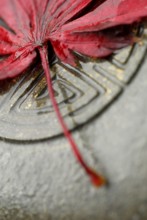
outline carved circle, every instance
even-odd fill
[[[52,68],[52,74],[56,73],[56,77],[53,77],[53,85],[57,101],[65,121],[70,129],[72,129],[79,125],[83,124],[103,110],[123,91],[126,85],[131,79],[137,71],[146,53],[146,44],[136,44],[131,47],[126,48],[121,50],[115,55],[111,59],[95,61],[90,60],[86,62],[82,59],[80,60],[81,68],[73,68],[58,62]],[[33,140],[38,140],[53,137],[62,133],[62,131],[50,102],[46,86],[46,82],[41,67],[39,66],[24,76],[18,78],[10,82],[1,83],[0,98],[0,137],[13,140],[22,140],[26,141]]]

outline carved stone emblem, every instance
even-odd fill
[[[53,81],[53,85],[57,101],[65,121],[70,129],[72,129],[86,122],[106,109],[106,107],[112,103],[121,93],[135,75],[144,58],[146,51],[146,47],[145,43],[139,44],[138,43],[133,46],[123,49],[118,52],[112,57],[108,59],[103,59],[95,61],[86,59],[80,56],[79,55],[80,67],[74,68],[65,65],[61,63],[57,62],[52,66]],[[28,71],[25,75],[10,81],[0,82],[0,137],[12,140],[23,140],[25,141],[49,138],[60,134],[62,131],[50,102],[48,95],[45,78],[41,66],[39,66],[33,70]]]

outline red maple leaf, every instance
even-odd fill
[[[0,80],[8,78],[12,78],[22,73],[33,61],[39,52],[42,64],[46,77],[50,98],[64,133],[70,143],[77,158],[95,185],[102,185],[104,182],[103,178],[94,172],[84,161],[62,117],[55,99],[51,81],[48,57],[48,43],[50,42],[56,55],[61,61],[72,65],[76,65],[75,58],[72,51],[74,51],[93,57],[103,57],[109,55],[115,50],[124,46],[130,43],[131,39],[125,36],[118,37],[116,33],[108,35],[103,30],[120,25],[127,25],[140,21],[143,17],[147,17],[147,0],[81,0],[39,0],[0,0],[0,17],[8,27],[0,25],[0,55],[9,55],[0,62]]]

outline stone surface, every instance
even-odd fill
[[[124,92],[105,112],[74,132],[74,136],[82,151],[89,162],[98,170],[104,174],[109,181],[109,186],[96,189],[90,185],[89,180],[81,168],[77,163],[70,149],[70,147],[64,137],[60,137],[44,141],[28,143],[20,143],[0,140],[0,220],[83,220],[143,220],[147,220],[147,117],[147,103],[146,99],[147,83],[147,60],[146,57],[144,63],[136,76],[128,87],[124,91]]]

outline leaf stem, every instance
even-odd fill
[[[43,69],[44,69],[47,82],[48,90],[51,101],[56,114],[60,124],[63,130],[65,136],[69,142],[76,157],[78,161],[84,169],[89,176],[93,185],[98,186],[100,186],[104,184],[105,182],[104,178],[102,177],[98,174],[92,169],[87,165],[82,156],[72,136],[65,123],[61,114],[57,103],[54,94],[54,92],[52,84],[51,76],[49,66],[48,54],[47,50],[47,46],[42,46],[44,47],[40,47],[39,50],[42,62]]]

